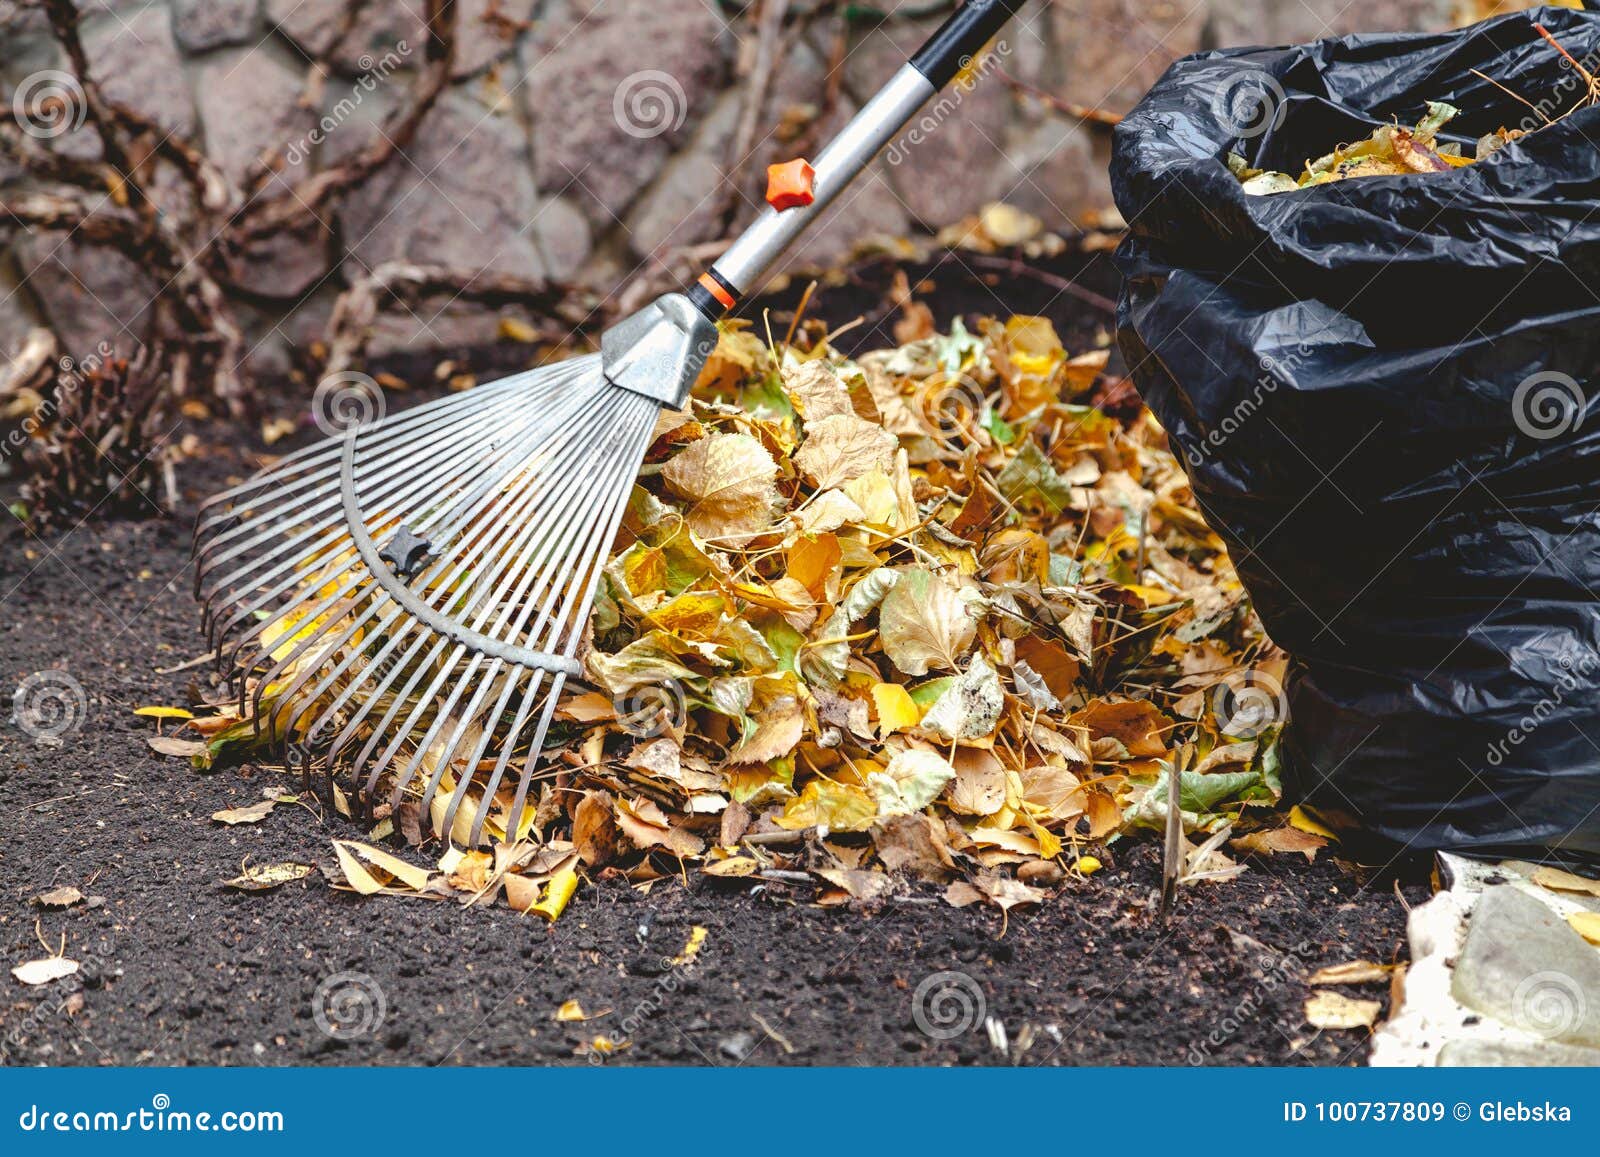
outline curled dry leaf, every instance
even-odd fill
[[[245,865],[239,875],[224,882],[224,886],[243,891],[257,892],[272,890],[284,884],[306,878],[312,871],[312,865],[290,862],[277,862],[254,865]]]
[[[1346,963],[1320,968],[1310,977],[1308,983],[1312,985],[1337,985],[1388,982],[1394,967],[1368,961],[1352,961]]]

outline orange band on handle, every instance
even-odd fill
[[[727,309],[733,309],[737,303],[736,298],[713,277],[708,273],[702,273],[698,279],[698,283],[703,287],[720,303]]]

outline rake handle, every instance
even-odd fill
[[[782,209],[769,205],[702,276],[687,296],[708,319],[716,320],[762,282],[763,275],[938,92],[946,86],[1001,29],[1025,0],[967,0],[860,110],[815,159],[807,186],[798,186],[801,201]],[[933,132],[942,121],[935,121],[928,131]]]

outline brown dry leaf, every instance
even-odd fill
[[[1167,747],[1164,736],[1171,723],[1153,703],[1143,700],[1109,701],[1096,699],[1074,716],[1072,721],[1087,728],[1092,738],[1114,740],[1130,756],[1157,756],[1165,754]]]
[[[978,816],[990,816],[1005,806],[1007,798],[1007,781],[1004,766],[993,752],[975,748],[961,748],[956,752],[952,762],[956,776],[949,789],[948,798],[951,809],[964,814]]]
[[[1388,981],[1394,967],[1373,962],[1359,960],[1320,968],[1308,980],[1309,985],[1338,985]]]
[[[1314,861],[1317,852],[1328,845],[1326,838],[1291,827],[1253,832],[1229,841],[1230,846],[1243,853],[1264,855],[1274,853],[1303,853],[1309,862]]]
[[[894,890],[894,882],[889,876],[881,872],[851,869],[815,869],[816,875],[848,893],[852,899],[866,901],[881,898]]]
[[[692,529],[704,539],[718,540],[748,538],[770,529],[777,497],[775,481],[779,467],[759,441],[746,434],[713,434],[692,443],[667,463],[662,475],[671,491],[691,502],[684,515]]]
[[[13,967],[12,974],[21,983],[32,986],[44,985],[74,974],[79,970],[79,963],[63,956],[52,956],[46,958],[30,961]]]
[[[573,811],[572,840],[581,862],[592,867],[601,866],[610,861],[616,853],[618,831],[614,816],[611,796],[606,792],[594,791],[583,794]]]
[[[40,907],[53,908],[67,908],[79,903],[85,898],[83,894],[76,886],[66,885],[51,889],[34,897],[34,903]]]
[[[834,489],[875,471],[887,474],[899,445],[897,439],[880,425],[857,417],[852,413],[834,415],[806,423],[806,439],[792,459],[809,483],[820,490]]]
[[[157,753],[171,757],[188,758],[207,753],[207,744],[202,741],[169,736],[154,735],[145,737],[148,746]]]
[[[1591,879],[1548,866],[1540,866],[1531,876],[1532,882],[1553,891],[1586,894],[1600,898],[1600,880]]]
[[[615,803],[615,820],[622,834],[639,850],[660,848],[680,857],[699,855],[704,849],[704,841],[689,832],[674,826],[658,805],[649,799],[632,800],[618,799]]]
[[[781,371],[784,389],[799,414],[808,426],[833,416],[855,416],[849,394],[837,372],[824,360],[814,359],[794,365],[785,365]]]
[[[272,813],[278,802],[277,798],[266,798],[257,803],[243,807],[227,809],[213,813],[211,819],[228,825],[249,824],[258,823]]]
[[[1305,1020],[1314,1027],[1322,1029],[1340,1029],[1369,1028],[1375,1023],[1382,1009],[1382,1002],[1378,1000],[1353,999],[1333,991],[1317,991],[1306,1001]]]

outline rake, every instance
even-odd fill
[[[599,349],[375,421],[350,413],[342,434],[287,456],[270,469],[208,501],[195,531],[196,587],[207,632],[237,686],[241,709],[286,744],[308,778],[312,755],[333,767],[348,756],[353,790],[370,813],[387,777],[391,808],[412,792],[438,828],[471,845],[521,836],[544,740],[566,683],[582,676],[579,651],[598,582],[662,406],[681,408],[717,341],[717,322],[870,162],[1003,26],[1023,0],[967,0],[809,165],[800,159],[769,169],[768,207],[686,293],[669,293],[603,332]]]

